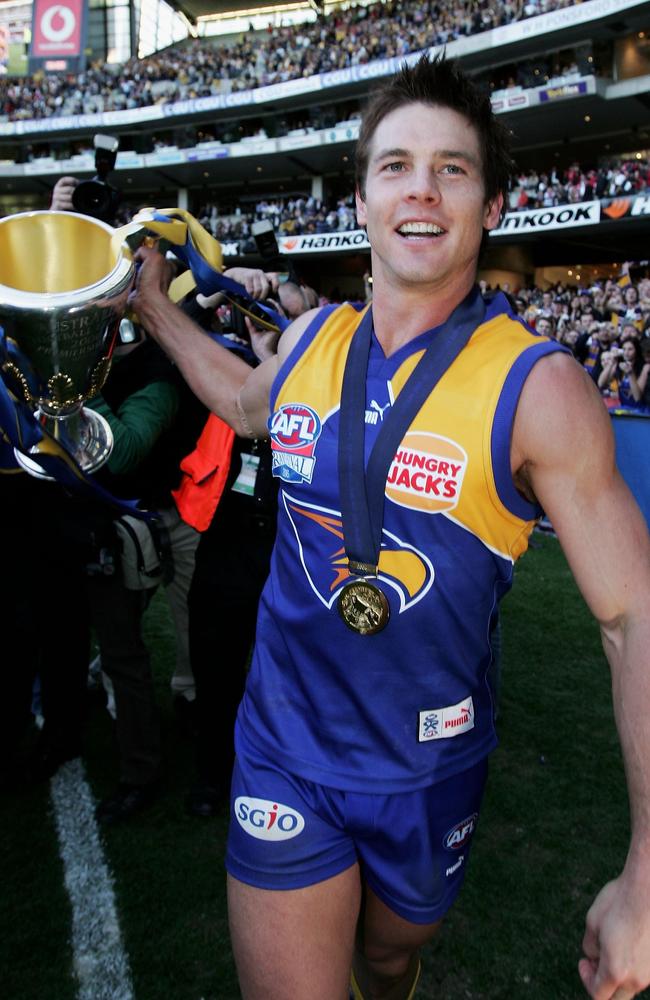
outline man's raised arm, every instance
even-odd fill
[[[521,486],[532,490],[553,524],[582,594],[600,624],[604,648],[611,668],[614,711],[625,764],[632,825],[631,841],[623,872],[604,887],[589,910],[579,970],[585,989],[594,1000],[628,1000],[650,983],[650,707],[650,544],[646,522],[615,466],[614,442],[609,416],[591,380],[572,359],[557,355],[540,361],[525,384],[519,404],[513,436],[513,468]]]
[[[240,437],[264,437],[268,434],[267,423],[271,385],[280,365],[309,323],[314,314],[313,310],[296,320],[279,339],[278,354],[253,369],[242,359],[216,343],[168,298],[169,270],[164,257],[154,249],[141,248],[136,255],[140,267],[131,304],[143,326],[177,365],[191,389],[204,404],[232,427]]]

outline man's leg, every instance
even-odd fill
[[[197,530],[182,521],[175,507],[158,510],[162,521],[169,534],[174,572],[173,578],[165,587],[166,596],[175,625],[176,653],[175,669],[171,679],[171,687],[172,695],[185,698],[189,702],[193,701],[195,694],[194,679],[190,661],[188,630],[188,595],[194,571],[196,550],[201,536]]]
[[[357,943],[353,963],[355,990],[359,995],[355,1000],[410,1000],[419,974],[419,948],[433,937],[439,928],[441,921],[429,924],[416,924],[406,920],[388,908],[369,887],[365,885],[362,910],[358,928]]]
[[[337,875],[307,888],[279,891],[259,889],[228,876],[228,889],[230,930],[243,1000],[348,1000],[350,973],[361,895],[358,865],[354,865]]]
[[[364,888],[354,965],[357,1000],[411,1000],[419,969],[418,953],[421,946],[432,938],[461,889],[467,867],[472,837],[478,818],[487,771],[487,761],[481,761],[464,772],[426,788],[407,793],[377,797],[374,814],[382,817],[382,822],[369,838],[357,838],[355,843],[362,865]],[[347,796],[350,809],[363,809],[363,799]]]

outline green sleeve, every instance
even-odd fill
[[[172,425],[179,406],[179,396],[175,386],[166,381],[155,381],[129,396],[115,413],[100,395],[86,404],[106,419],[110,426],[114,439],[113,450],[107,464],[108,471],[117,476],[132,472],[149,453],[162,433]]]

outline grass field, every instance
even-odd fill
[[[425,951],[421,997],[442,1000],[576,1000],[584,995],[576,972],[586,911],[599,887],[618,872],[624,859],[629,828],[623,771],[611,709],[609,676],[597,629],[575,587],[556,539],[536,532],[532,549],[517,567],[515,587],[502,606],[503,659],[499,722],[500,746],[492,756],[490,781],[477,831],[466,885],[438,940]],[[131,969],[135,1000],[235,1000],[239,996],[227,932],[223,862],[227,817],[203,821],[185,816],[182,798],[193,777],[192,739],[180,730],[171,709],[172,630],[164,597],[157,597],[147,615],[147,636],[154,653],[167,756],[165,793],[151,809],[126,826],[105,832],[102,843],[114,878],[120,924]],[[80,996],[72,967],[70,907],[65,891],[48,786],[26,788],[3,800],[3,832],[0,862],[0,1000],[75,1000]],[[111,790],[117,770],[110,718],[98,701],[91,709],[85,767],[96,798]],[[121,996],[100,990],[82,1000],[122,1000]]]

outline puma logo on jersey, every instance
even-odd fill
[[[373,399],[370,404],[370,408],[365,411],[365,424],[376,425],[379,421],[383,422],[384,413],[391,405],[390,400],[385,406],[381,406]]]

